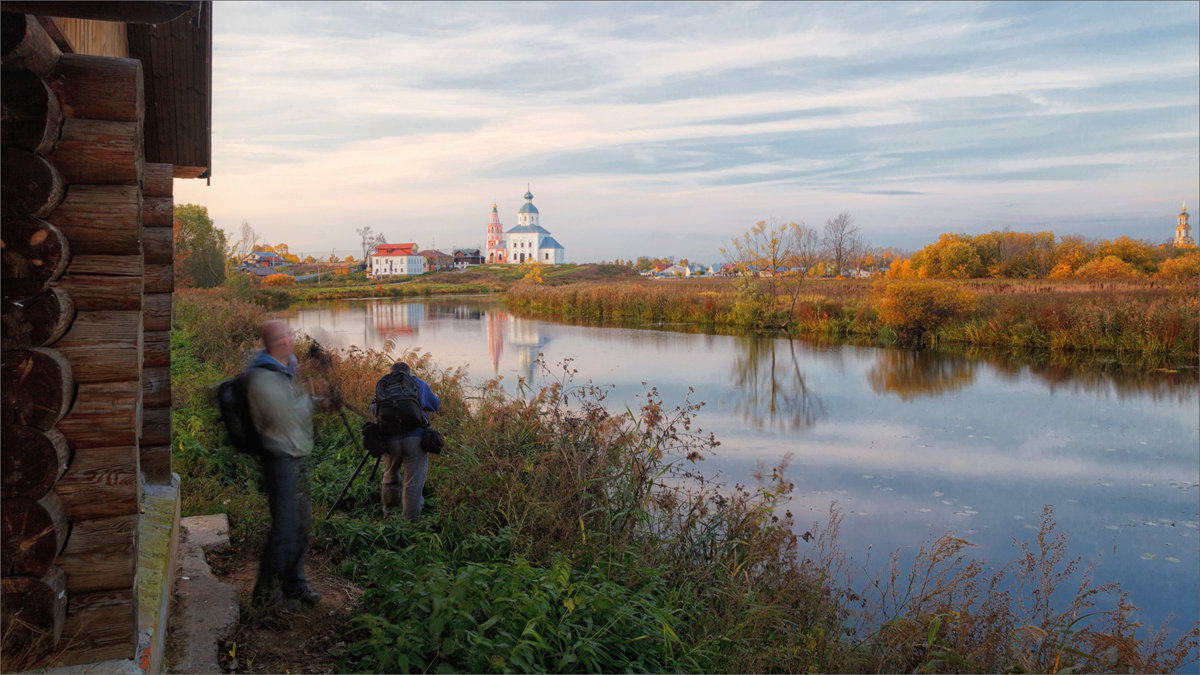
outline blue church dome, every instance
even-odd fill
[[[519,209],[518,214],[535,214],[539,213],[537,208],[531,203],[533,196],[531,192],[528,189],[524,196],[526,203]]]

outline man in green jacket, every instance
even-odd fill
[[[271,606],[283,601],[287,609],[299,608],[300,604],[315,605],[322,597],[309,588],[304,569],[312,520],[312,513],[308,460],[313,448],[312,399],[297,377],[298,361],[293,351],[294,345],[292,333],[283,321],[271,321],[264,324],[261,334],[264,346],[247,370],[247,395],[252,420],[261,440],[262,475],[271,513],[271,524],[252,598],[259,606]]]

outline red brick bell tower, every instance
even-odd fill
[[[486,263],[501,263],[506,262],[506,246],[503,233],[503,228],[498,217],[498,209],[495,203],[493,207],[491,220],[488,224],[487,228]]]

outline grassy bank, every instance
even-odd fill
[[[525,267],[511,265],[483,265],[460,270],[433,272],[416,276],[373,280],[366,279],[364,273],[334,276],[281,287],[253,286],[246,285],[245,293],[267,307],[281,307],[293,302],[306,302],[366,298],[411,298],[453,294],[502,293],[523,279],[530,272]],[[583,265],[570,264],[543,268],[540,273],[544,284],[555,285],[599,280],[636,279],[637,275],[624,266],[587,264]]]
[[[505,294],[506,303],[515,310],[566,321],[621,325],[692,324],[703,330],[757,330],[801,337],[886,345],[935,345],[945,348],[980,348],[1010,354],[1048,353],[1107,358],[1153,366],[1196,366],[1200,338],[1200,304],[1195,283],[1176,284],[1153,281],[1100,282],[1061,280],[1022,282],[1007,280],[866,281],[818,280],[772,290],[767,284],[734,279],[649,281],[640,279],[616,283],[595,282],[560,286],[517,284]]]
[[[943,672],[1175,671],[1195,657],[1200,626],[1169,642],[1166,633],[1129,623],[1130,606],[1116,585],[1096,586],[1078,563],[1064,558],[1065,543],[1047,510],[1038,536],[1007,565],[995,566],[969,556],[969,543],[949,534],[925,545],[911,569],[894,565],[889,577],[856,582],[836,540],[840,515],[833,509],[827,521],[799,527],[778,505],[791,488],[779,466],[751,489],[716,485],[702,478],[703,460],[718,444],[691,424],[699,404],[668,409],[649,388],[638,410],[616,412],[605,407],[606,388],[573,383],[571,363],[554,367],[555,384],[509,397],[495,380],[475,385],[459,370],[439,368],[427,355],[405,357],[443,399],[435,423],[448,437],[447,451],[432,461],[426,514],[416,524],[379,519],[378,486],[361,477],[350,489],[345,507],[328,520],[322,518],[361,456],[339,414],[319,415],[314,455],[315,547],[340,561],[340,572],[365,589],[357,621],[338,652],[340,668],[347,672]],[[260,547],[266,515],[253,460],[224,448],[207,387],[234,372],[251,349],[263,310],[219,292],[177,292],[173,333],[174,469],[181,474],[185,514],[228,512],[237,547]],[[365,409],[375,380],[390,362],[384,354],[354,350],[335,354],[330,373],[352,406]],[[315,364],[302,361],[303,372],[315,373]]]

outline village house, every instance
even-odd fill
[[[470,249],[455,249],[453,252],[453,264],[455,269],[463,270],[470,266],[483,264],[483,257],[479,249],[472,248]]]
[[[278,254],[271,251],[254,251],[242,259],[241,266],[242,270],[253,268],[268,268],[272,269],[281,267],[285,267],[290,264]]]
[[[379,244],[369,257],[368,274],[369,278],[380,278],[392,276],[416,276],[426,272],[426,258],[418,254],[416,243],[406,243],[402,244]]]
[[[430,249],[417,252],[425,259],[425,269],[428,271],[438,271],[452,269],[454,266],[454,256],[436,250]]]

